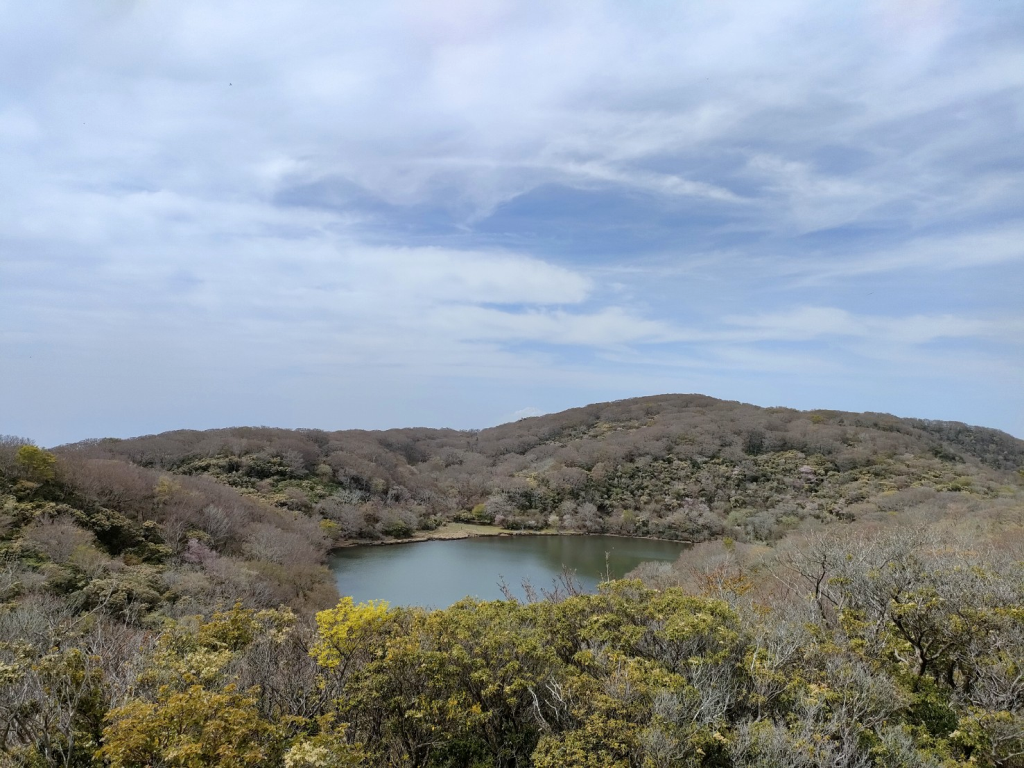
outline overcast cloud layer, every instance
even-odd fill
[[[451,1],[373,3],[0,0],[0,429],[50,445],[89,437],[246,424],[335,428],[427,425],[469,428],[602,400],[665,392],[695,392],[761,404],[877,411],[980,423],[1024,435],[1024,4],[925,0],[650,3]]]

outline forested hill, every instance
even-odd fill
[[[764,409],[697,396],[661,396],[592,406],[476,432],[416,429],[375,432],[243,428],[94,441],[46,451],[21,438],[0,439],[0,766],[207,766],[313,768],[505,768],[851,766],[862,768],[1015,768],[1024,754],[1024,702],[1020,661],[1024,656],[1024,443],[994,430],[881,415]],[[570,582],[540,602],[466,600],[439,612],[340,600],[324,555],[342,540],[402,537],[455,520],[702,540],[676,564],[641,567],[638,581],[606,582],[597,595],[578,594]]]
[[[770,540],[800,526],[923,504],[940,495],[954,492],[984,499],[1020,482],[1024,458],[1024,442],[996,430],[950,422],[899,418],[885,414],[764,408],[697,395],[663,395],[593,405],[477,431],[419,429],[326,431],[243,427],[204,431],[178,431],[126,440],[106,439],[62,447],[57,452],[68,461],[120,460],[141,468],[213,480],[267,505],[321,521],[334,540],[401,537],[454,520],[489,523],[510,528],[557,528],[699,541],[724,535],[739,539]],[[202,519],[183,523],[214,536]],[[105,465],[114,476],[121,471],[114,463]]]

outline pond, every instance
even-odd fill
[[[342,549],[332,555],[329,564],[334,573],[340,595],[353,597],[356,602],[377,599],[399,606],[446,607],[466,596],[487,600],[501,599],[503,581],[520,598],[526,596],[522,584],[525,580],[537,590],[551,590],[566,568],[573,572],[577,581],[588,591],[593,591],[607,572],[613,578],[620,578],[644,561],[675,561],[688,543],[596,535],[522,535],[430,541],[382,546],[359,546]]]

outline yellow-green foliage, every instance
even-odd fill
[[[54,466],[57,458],[51,453],[32,445],[27,444],[20,447],[17,452],[15,458],[18,469],[28,480],[37,483],[45,482],[54,478],[55,473]]]
[[[286,718],[273,723],[260,714],[257,689],[239,693],[227,670],[259,639],[282,642],[296,619],[289,611],[254,611],[237,605],[230,610],[215,613],[208,619],[190,617],[177,621],[160,635],[146,669],[139,676],[140,685],[157,689],[151,699],[137,699],[110,711],[103,735],[103,746],[96,755],[112,766],[162,765],[187,767],[212,765],[234,767],[265,765],[280,756],[290,724]]]
[[[280,729],[260,718],[253,696],[238,693],[232,685],[219,692],[207,690],[196,684],[181,693],[166,688],[161,690],[155,702],[134,701],[109,713],[110,724],[104,732],[104,744],[97,754],[113,768],[132,768],[149,765],[160,765],[178,768],[202,768],[208,766],[240,768],[270,764],[275,754]]]
[[[1024,716],[1015,700],[1020,671],[1020,611],[1010,596],[1020,591],[1020,576],[956,565],[946,570],[916,560],[924,551],[916,548],[908,559],[891,550],[885,567],[855,570],[846,556],[837,559],[848,575],[828,581],[834,590],[847,590],[841,610],[792,622],[765,604],[741,608],[674,588],[654,590],[635,580],[606,583],[599,592],[534,603],[465,600],[445,610],[404,609],[346,599],[316,617],[317,632],[289,612],[234,609],[176,620],[161,632],[117,704],[104,714],[104,672],[98,660],[74,648],[33,656],[25,647],[1,647],[0,684],[9,695],[39,685],[54,733],[36,749],[17,742],[5,754],[25,765],[53,765],[48,755],[70,755],[74,763],[112,766],[222,766],[476,768],[530,765],[540,768],[698,768],[853,765],[875,768],[972,765],[1011,768],[1024,745]],[[955,602],[954,585],[970,585],[975,599]],[[61,702],[74,702],[61,721]]]
[[[336,725],[334,714],[326,714],[316,719],[317,734],[313,735],[304,735],[296,739],[289,747],[284,755],[284,768],[352,768],[369,765],[361,744],[353,744],[346,741],[346,724]]]
[[[958,727],[950,736],[952,742],[971,755],[971,766],[976,765],[986,768],[998,768],[1021,765],[1021,758],[1024,754],[1024,715],[1019,711],[996,710],[992,711],[977,709],[961,720]]]
[[[388,604],[383,601],[371,601],[355,604],[351,597],[343,597],[335,608],[319,612],[316,617],[320,638],[313,650],[313,654],[320,665],[327,669],[333,669],[345,666],[350,658],[370,639],[388,617]]]
[[[322,637],[312,651],[330,678],[347,669],[337,709],[381,765],[512,765],[532,755],[537,765],[627,765],[642,752],[641,738],[659,694],[670,691],[692,702],[699,698],[689,679],[695,675],[729,674],[741,656],[737,617],[724,602],[688,596],[675,589],[657,593],[635,581],[611,584],[599,595],[578,595],[557,603],[480,602],[467,599],[443,611],[391,610],[376,604],[357,605],[347,598],[335,609],[317,615]],[[704,732],[690,734],[703,744]]]
[[[167,629],[158,639],[151,663],[141,677],[145,683],[156,686],[171,686],[179,689],[196,684],[210,686],[222,680],[224,669],[248,646],[259,636],[282,637],[295,622],[295,616],[289,611],[264,610],[259,612],[236,605],[231,610],[215,613],[207,620],[197,616],[183,618]]]

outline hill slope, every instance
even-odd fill
[[[276,507],[323,519],[335,539],[399,537],[455,519],[492,523],[510,528],[557,528],[696,540],[721,536],[769,540],[808,522],[847,519],[882,509],[922,503],[939,494],[956,492],[987,499],[1018,483],[1024,462],[1024,442],[999,431],[956,423],[899,418],[884,414],[763,408],[696,395],[665,395],[592,405],[475,432],[427,429],[336,432],[250,428],[173,432],[127,440],[102,440],[60,448],[61,456],[114,459],[175,474],[210,478]]]

